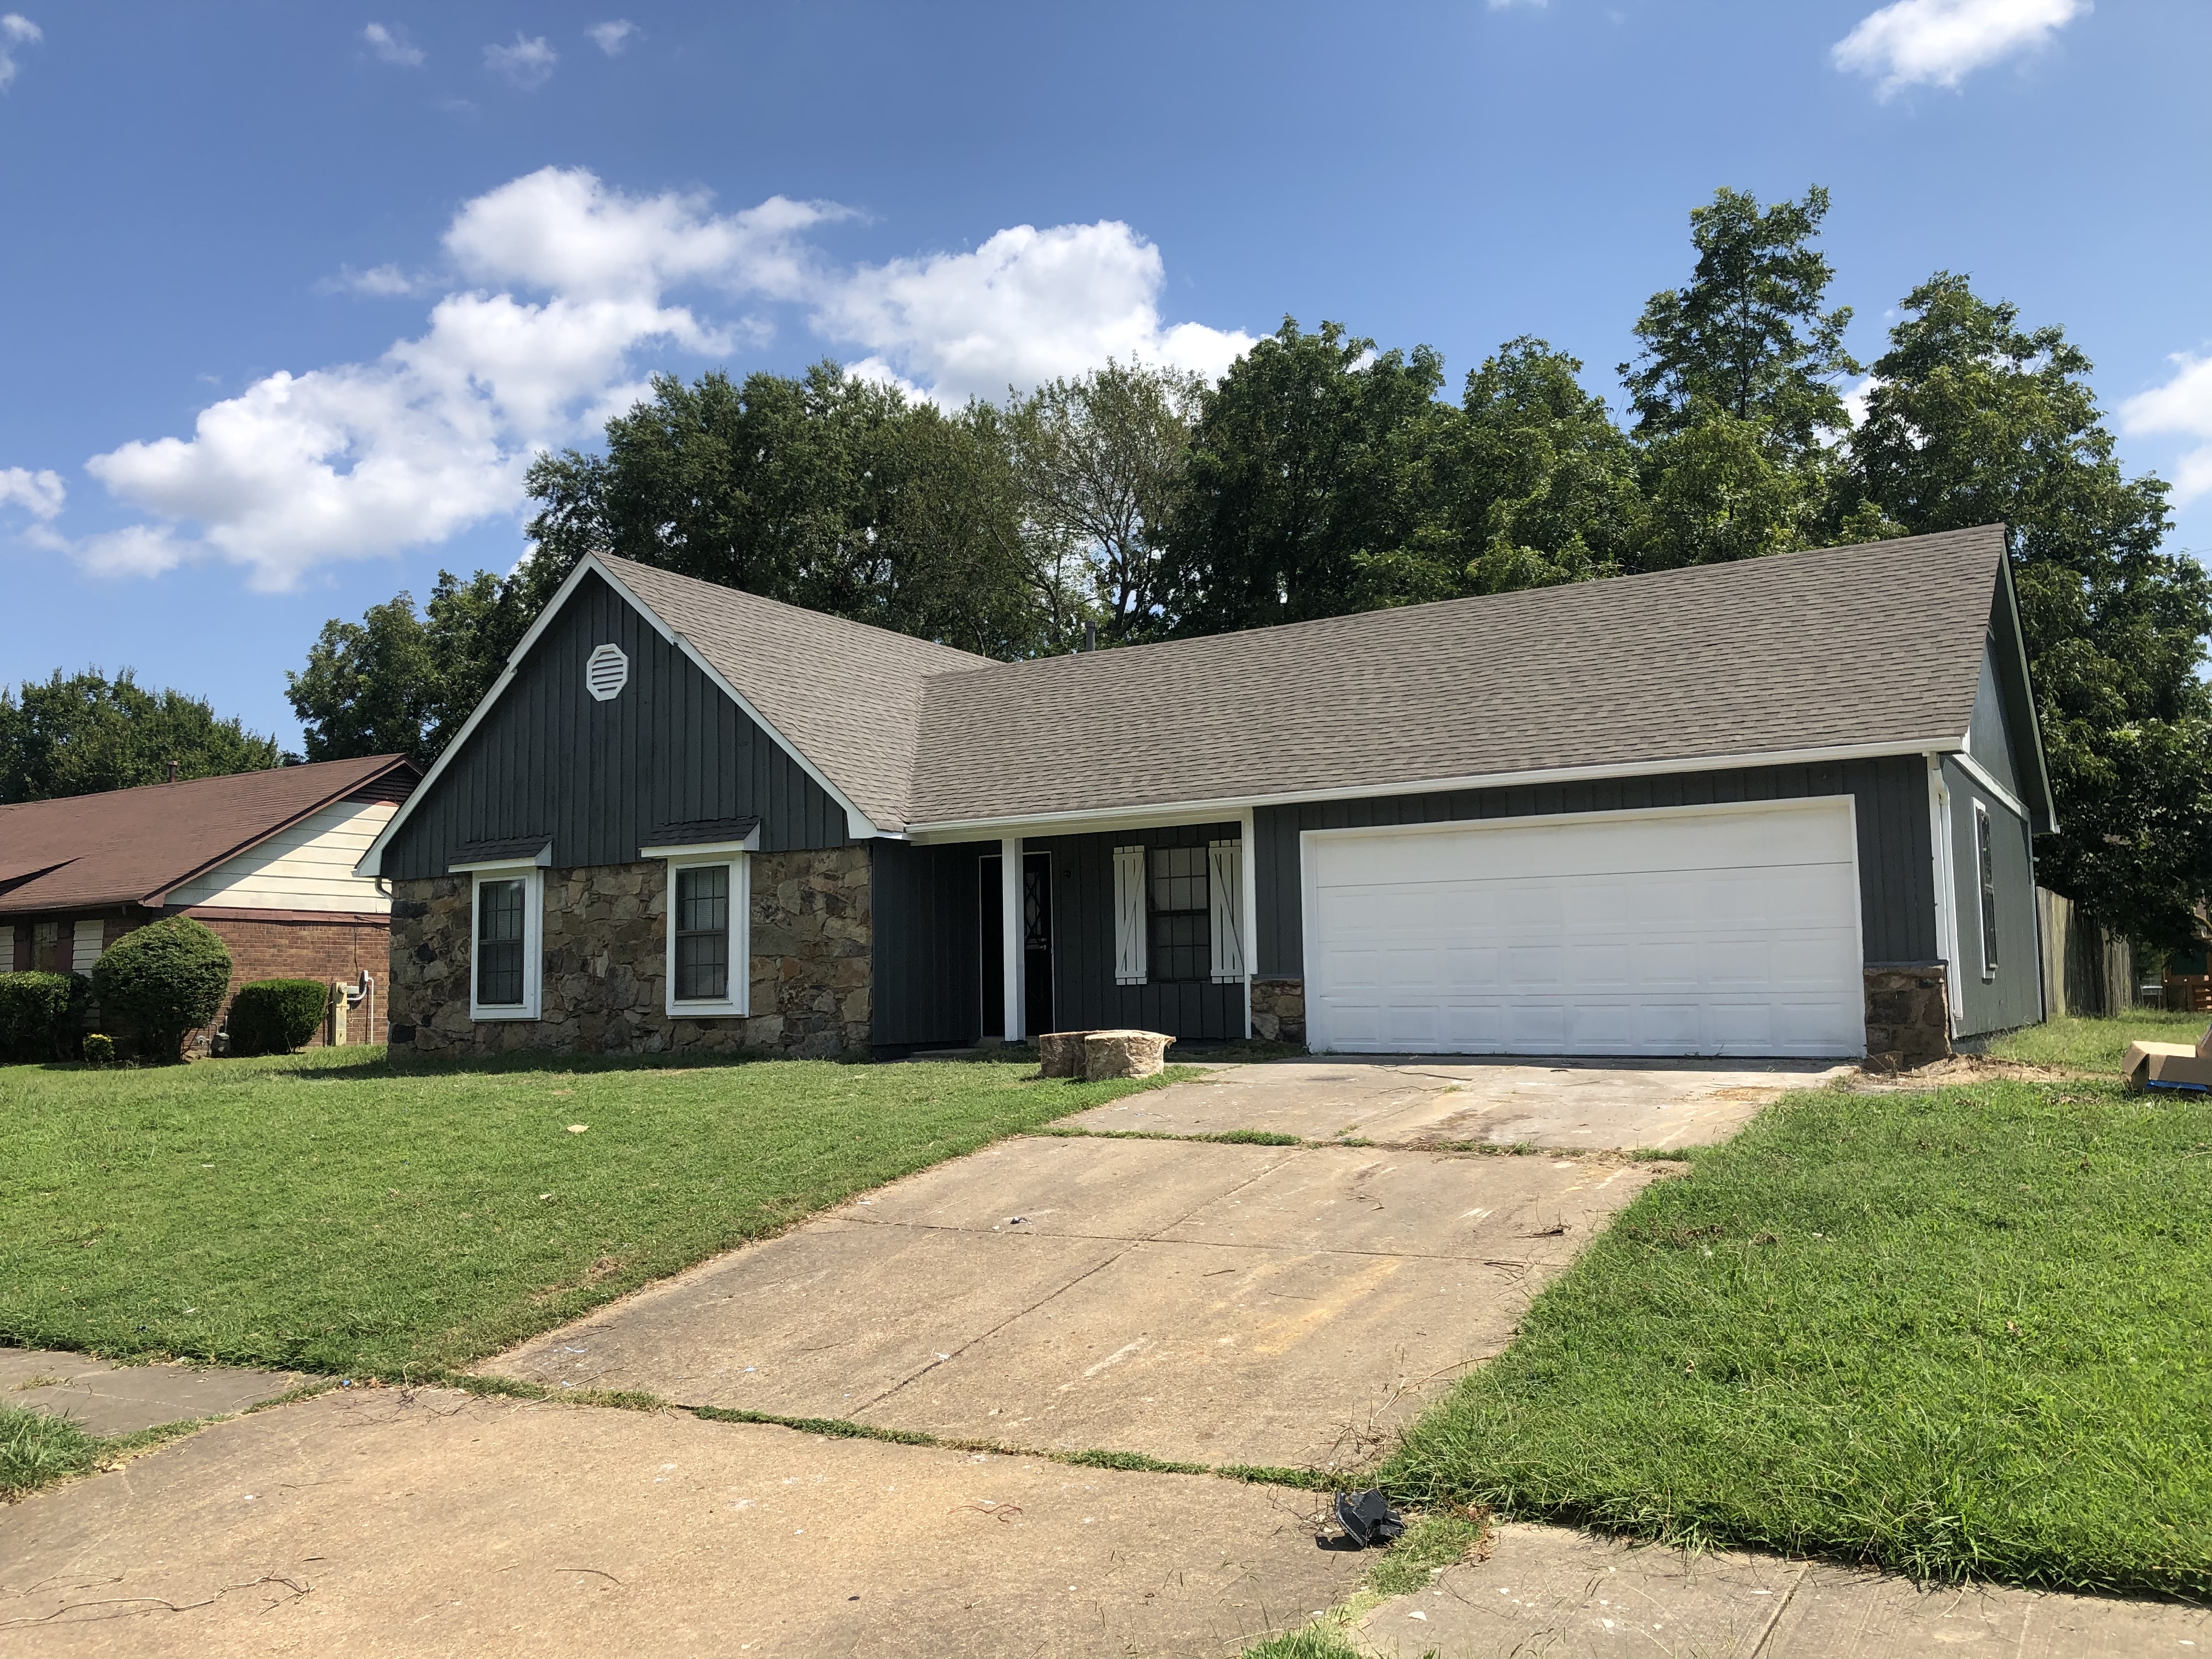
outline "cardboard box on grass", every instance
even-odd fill
[[[2140,1042],[2130,1047],[2123,1062],[2123,1077],[2126,1088],[2138,1091],[2149,1088],[2175,1089],[2212,1093],[2212,1027],[2192,1046]]]

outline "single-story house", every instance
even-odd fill
[[[2002,528],[1991,527],[1006,664],[604,556],[584,559],[518,647],[497,683],[360,863],[394,892],[390,1019],[395,1048],[428,1054],[541,1048],[900,1053],[1071,1029],[1143,1026],[1195,1042],[1263,1035],[1338,1052],[1804,1055],[1920,1054],[2042,1018],[2031,838],[2053,815]]]
[[[276,976],[348,981],[372,995],[389,956],[389,895],[353,867],[420,780],[421,769],[403,756],[386,754],[0,806],[0,925],[10,932],[0,971],[89,972],[105,950],[133,928],[179,912],[200,920],[225,939],[234,959],[231,987]],[[202,1048],[223,1017],[196,1037]]]

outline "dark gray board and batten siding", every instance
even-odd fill
[[[1957,1035],[1979,1036],[2039,1022],[2043,1018],[2039,938],[2029,825],[1948,758],[1942,763],[1943,779],[1950,795],[1952,852],[1959,951]],[[1980,884],[1974,807],[1978,802],[1989,812],[1996,894],[1997,969],[1985,979]],[[1989,758],[1977,755],[1985,768]]]
[[[1258,808],[1255,816],[1258,977],[1303,977],[1303,927],[1299,838],[1302,831],[1850,795],[1855,801],[1864,956],[1869,962],[1930,962],[1937,957],[1927,767],[1922,757],[1910,756],[1818,765],[1773,766],[1504,788],[1394,795]]]
[[[704,820],[758,817],[764,852],[839,847],[848,840],[844,810],[692,662],[597,575],[587,575],[517,669],[516,676],[417,805],[385,854],[382,873],[402,879],[442,875],[465,844],[544,834],[552,838],[551,865],[561,867],[632,862],[665,825]],[[584,664],[595,646],[615,642],[629,659],[629,684],[610,702],[595,701],[585,689]]]
[[[885,838],[872,841],[872,1042],[878,1049],[953,1047],[973,1043],[981,1033],[979,860],[1000,852],[998,842],[917,846]]]

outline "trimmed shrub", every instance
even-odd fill
[[[167,1062],[177,1061],[185,1034],[210,1023],[221,1010],[232,969],[232,958],[223,941],[204,925],[185,916],[173,915],[127,933],[100,957],[93,971],[93,988],[106,1023],[129,1025],[147,1059]]]
[[[19,1062],[38,1062],[73,1058],[71,1039],[78,1016],[90,996],[90,982],[82,975],[32,971],[0,975],[0,1059]]]
[[[234,1056],[288,1053],[302,1047],[320,1026],[330,998],[329,988],[320,981],[300,979],[276,979],[249,983],[240,989],[232,1000],[228,1019],[228,1053]]]
[[[116,1046],[112,1036],[95,1032],[85,1036],[82,1044],[83,1057],[88,1066],[103,1067],[113,1065],[116,1060]]]

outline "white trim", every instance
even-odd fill
[[[1247,845],[1241,838],[1212,840],[1207,848],[1210,977],[1214,985],[1249,983],[1248,947],[1246,918],[1250,914],[1243,903],[1243,866]]]
[[[1855,795],[1845,793],[1668,807],[1620,809],[1590,812],[1530,814],[1508,817],[1441,820],[1390,825],[1351,826],[1334,830],[1303,830],[1298,834],[1302,950],[1310,951],[1316,939],[1317,872],[1307,844],[1316,842],[1383,838],[1561,825],[1563,819],[1578,827],[1589,823],[1726,816],[1764,815],[1813,809],[1843,812],[1850,845],[1850,887],[1855,896],[1863,891]],[[1865,961],[1864,918],[1862,905],[1854,902],[1850,910],[1858,961]],[[1310,994],[1312,977],[1309,964],[1305,979]],[[1309,1042],[1314,1038],[1309,1004]],[[1316,1047],[1315,1053],[1338,1052]],[[1856,1053],[1864,1053],[1863,1039]]]
[[[2029,814],[2024,804],[2002,785],[1965,749],[1949,753],[1949,760],[1982,790],[2025,823],[2029,822]]]
[[[717,854],[729,855],[758,851],[762,831],[757,828],[743,838],[720,842],[641,847],[639,851],[639,860],[670,859],[702,860]]]
[[[740,844],[670,850],[645,850],[641,856],[664,858],[665,1011],[670,1018],[744,1018],[750,1013],[750,859]],[[728,871],[728,975],[724,998],[718,1000],[678,1000],[676,994],[675,950],[678,872],[687,868],[722,866]]]
[[[1241,816],[1241,831],[1243,842],[1240,900],[1244,913],[1245,947],[1242,1016],[1243,1037],[1249,1041],[1253,1035],[1251,987],[1255,977],[1259,948],[1260,915],[1256,900],[1256,851],[1254,811],[1247,807]]]
[[[846,811],[849,836],[866,840],[879,832],[871,820],[708,661],[690,642],[606,568],[595,553],[584,556],[511,652],[497,678],[355,867],[357,876],[380,878],[382,854],[516,676],[517,668],[588,573],[598,574],[665,641],[677,647],[698,667]]]
[[[1026,1036],[1024,1015],[1025,969],[1023,846],[1020,837],[1006,837],[1000,840],[1003,988],[1005,1004],[1003,1038],[1009,1043],[1021,1042]]]
[[[479,864],[470,866],[470,957],[468,967],[468,992],[471,1019],[483,1022],[539,1019],[542,1002],[544,874],[541,864],[512,860],[498,864]],[[520,1004],[483,1005],[478,1000],[480,889],[486,878],[500,880],[519,879],[523,883],[522,1000]]]
[[[448,864],[447,873],[455,874],[515,869],[532,866],[543,868],[550,866],[550,839],[532,857],[514,855],[486,860]]]
[[[1934,753],[1926,757],[1929,781],[1931,847],[1936,904],[1936,947],[1945,969],[1951,1035],[1955,1037],[1962,1018],[1958,919],[1950,790],[1942,775],[1942,758]]]
[[[1379,780],[1335,787],[1103,809],[1085,809],[1015,817],[921,822],[908,824],[907,835],[915,844],[988,838],[1016,831],[1030,835],[1068,834],[1231,820],[1261,806],[1517,787],[1537,784],[1692,773],[1769,766],[1813,764],[1957,751],[1964,747],[1964,738],[1945,738],[1814,749],[1568,767],[1405,781]]]
[[[1115,933],[1115,980],[1118,986],[1142,986],[1149,981],[1149,857],[1146,847],[1139,844],[1113,848]]]

